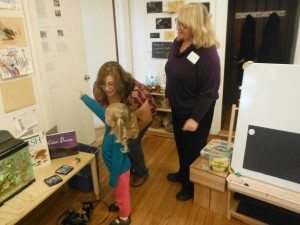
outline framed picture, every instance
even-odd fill
[[[169,18],[156,18],[156,29],[171,29],[172,27],[172,22],[171,17],[167,17]]]
[[[156,2],[150,1],[152,2],[147,2],[147,13],[162,13],[162,2],[160,1]]]

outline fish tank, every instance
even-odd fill
[[[23,190],[35,181],[34,175],[31,163],[31,160],[28,147],[28,143],[20,139],[13,138],[11,134],[7,131],[0,130],[0,207],[5,202]]]

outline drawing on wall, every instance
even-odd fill
[[[21,8],[21,5],[19,0],[0,0],[0,8],[9,9],[17,9]]]
[[[178,13],[179,9],[186,4],[185,3],[184,1],[169,1],[167,4],[167,12],[170,13]]]
[[[55,10],[55,16],[57,17],[61,17],[61,10]]]
[[[175,38],[175,32],[173,31],[165,31],[164,34],[164,40],[174,40]]]
[[[48,28],[41,28],[40,32],[41,42],[42,47],[44,55],[47,57],[53,57],[54,55],[54,48],[53,37],[53,33],[52,29]]]
[[[54,7],[60,7],[60,1],[58,0],[53,0],[53,3]]]
[[[40,36],[43,40],[43,38],[47,38],[48,36],[46,31],[40,31]]]
[[[15,125],[16,135],[19,136],[23,135],[26,133],[33,127],[37,125],[38,125],[38,121],[35,108],[34,110],[29,110],[25,112],[20,115],[14,117],[13,119],[14,127]]]
[[[56,47],[56,54],[63,54],[69,51],[68,42],[67,38],[68,32],[67,27],[57,27],[53,28],[54,35],[56,35],[55,39],[54,39]]]
[[[171,29],[172,27],[171,17],[167,17],[169,18],[156,18],[156,29]]]
[[[150,1],[152,2],[147,2],[147,13],[162,13],[162,3],[161,1],[155,2],[154,2]]]
[[[57,36],[59,37],[63,37],[64,35],[64,31],[62,29],[58,29],[57,32]]]
[[[25,31],[23,23],[23,19],[19,17],[0,17],[0,48],[5,48],[11,45],[16,45],[20,47],[24,47],[27,46]]]
[[[0,73],[2,77],[2,79],[6,79],[20,76],[28,74],[33,73],[33,69],[32,64],[30,58],[31,58],[29,49],[27,48],[18,48],[14,49],[8,49],[0,50]]]

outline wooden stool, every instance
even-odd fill
[[[205,208],[218,214],[226,216],[227,206],[227,199],[226,180],[227,175],[228,177],[228,172],[221,172],[209,170],[209,163],[208,159],[202,157],[198,157],[190,166],[190,179],[194,184],[194,204],[198,205]]]

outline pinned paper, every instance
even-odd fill
[[[31,78],[26,78],[28,79],[17,80],[12,82],[8,82],[0,84],[0,89],[1,91],[4,110],[6,113],[9,112],[26,107],[27,106],[34,105],[36,102],[36,100],[33,87],[33,83]]]
[[[178,13],[179,9],[185,5],[185,2],[183,1],[171,1],[167,3],[167,12],[170,13]]]
[[[27,44],[23,20],[21,17],[0,17],[0,48],[5,48],[12,45],[16,45],[22,47],[27,46]]]
[[[164,34],[164,40],[174,40],[175,38],[175,32],[173,31],[165,31]]]

